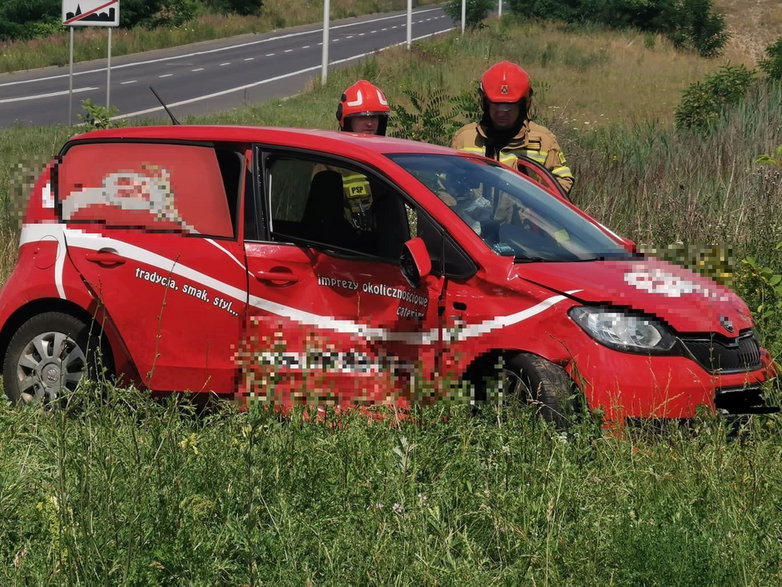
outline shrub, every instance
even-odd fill
[[[489,14],[496,3],[494,0],[466,0],[465,15],[465,26],[470,29],[475,29],[483,26],[482,21],[486,19]],[[446,14],[455,22],[461,22],[461,10],[462,0],[451,0],[443,7]]]
[[[87,130],[111,128],[119,125],[110,119],[120,111],[116,106],[107,107],[94,104],[91,99],[86,99],[81,101],[81,106],[85,113],[79,114],[79,118]]]
[[[760,60],[758,64],[761,70],[771,79],[782,80],[782,36],[776,42],[766,47],[765,52],[768,58]]]
[[[675,128],[692,128],[698,130],[704,130],[724,111],[726,107],[740,102],[749,88],[754,76],[754,71],[748,69],[742,65],[737,66],[725,65],[720,68],[717,73],[706,77],[704,81],[692,84],[684,91],[682,100],[675,112]]]
[[[468,91],[456,96],[450,96],[442,90],[435,89],[426,96],[413,90],[403,90],[403,94],[407,97],[413,107],[409,110],[398,103],[392,107],[391,127],[390,132],[394,137],[409,139],[448,146],[454,133],[465,123],[480,118],[480,108],[476,92]]]
[[[644,31],[661,33],[668,37],[680,48],[694,49],[703,56],[710,57],[718,55],[728,39],[724,16],[713,11],[713,0],[510,0],[511,11],[522,16],[562,20],[572,23],[598,23],[613,27],[634,27]]]

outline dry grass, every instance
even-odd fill
[[[778,0],[715,0],[714,5],[716,10],[725,14],[728,28],[732,36],[725,49],[724,58],[735,64],[743,64],[751,67],[755,65],[758,59],[765,57],[764,52],[765,48],[782,36],[782,3]]]

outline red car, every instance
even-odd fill
[[[734,293],[688,270],[635,252],[632,243],[612,233],[555,192],[489,159],[427,144],[350,133],[255,127],[166,126],[95,131],[72,138],[35,184],[24,219],[17,266],[0,294],[0,338],[5,392],[12,401],[53,401],[73,391],[84,373],[98,363],[125,382],[157,392],[186,391],[255,398],[282,406],[308,401],[326,405],[405,404],[453,393],[457,382],[468,381],[476,399],[500,393],[538,402],[545,416],[558,423],[580,402],[614,420],[630,417],[687,418],[702,404],[726,414],[767,412],[761,385],[775,375],[769,354],[759,346],[748,307]]]

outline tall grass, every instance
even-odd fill
[[[672,427],[656,436],[607,437],[585,427],[566,437],[554,434],[524,410],[471,416],[457,409],[429,408],[404,421],[333,414],[320,421],[307,420],[301,412],[284,419],[260,408],[237,414],[227,406],[215,413],[199,416],[180,401],[158,404],[129,391],[85,389],[80,406],[54,413],[0,407],[1,476],[0,575],[7,584],[422,584],[675,585],[778,584],[782,576],[782,530],[778,515],[781,461],[776,420],[752,424],[737,441],[726,440],[727,429],[717,421],[698,420],[692,429]]]

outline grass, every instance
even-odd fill
[[[705,414],[685,427],[670,422],[659,431],[631,428],[613,437],[585,423],[564,437],[521,408],[499,413],[487,408],[474,417],[458,406],[435,405],[415,412],[413,418],[374,420],[351,414],[314,419],[298,412],[285,419],[254,406],[242,413],[225,403],[212,412],[198,413],[180,397],[157,403],[138,392],[86,384],[70,409],[56,412],[0,406],[0,582],[7,584],[296,584],[773,585],[782,582],[782,525],[779,521],[782,417],[753,418],[735,437],[724,422]],[[524,23],[512,28],[509,20],[474,34],[418,44],[411,53],[395,48],[353,68],[334,72],[323,89],[317,84],[300,96],[186,122],[257,124],[335,128],[334,111],[340,91],[361,76],[378,82],[394,103],[404,103],[403,89],[441,88],[453,95],[474,85],[487,64],[503,58],[518,60],[529,69],[535,86],[538,117],[556,132],[577,175],[577,202],[613,228],[650,247],[674,251],[729,246],[735,258],[753,253],[775,268],[782,265],[772,245],[782,240],[780,169],[753,166],[752,158],[775,148],[782,128],[779,87],[767,86],[722,121],[714,134],[702,137],[672,131],[673,111],[683,88],[721,63],[675,53],[665,42],[632,33],[561,30],[551,25]],[[32,177],[75,128],[0,130],[1,275],[12,268],[17,214]],[[777,320],[766,328],[781,330]]]
[[[57,413],[0,408],[0,440],[6,449],[0,459],[2,517],[0,523],[2,574],[6,583],[171,584],[441,584],[658,585],[777,584],[782,577],[778,487],[781,468],[777,420],[755,421],[738,440],[727,440],[725,424],[699,419],[692,429],[672,427],[651,438],[630,430],[626,438],[606,437],[585,426],[565,438],[552,433],[530,412],[485,413],[473,418],[459,409],[427,408],[410,420],[374,420],[347,414],[309,422],[301,412],[284,419],[259,408],[236,414],[228,406],[207,416],[197,416],[182,401],[155,403],[129,391],[110,390],[98,401],[87,388],[81,406]]]

